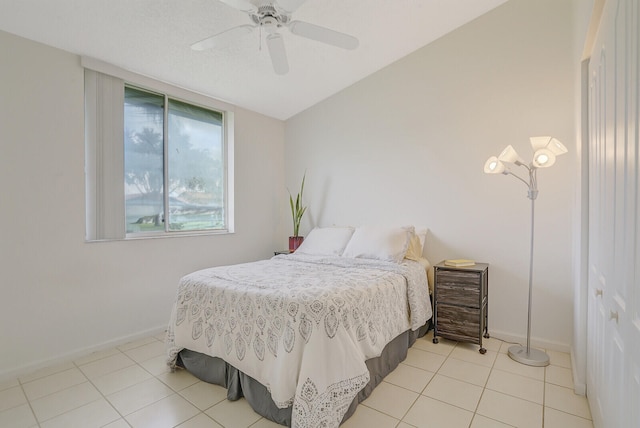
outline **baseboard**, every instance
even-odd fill
[[[165,331],[166,325],[150,329],[130,335],[120,337],[98,344],[87,347],[81,348],[50,358],[44,359],[17,367],[6,370],[0,371],[0,382],[18,378],[43,368],[54,366],[69,362],[91,354],[95,352],[112,348],[130,342],[147,337],[156,335]]]
[[[574,385],[574,393],[578,395],[581,395],[586,396],[586,383],[580,382],[576,382],[576,379],[580,379],[576,370],[577,365],[574,359],[574,354],[572,351],[570,355],[571,356],[572,374],[573,381]]]
[[[531,337],[531,347],[547,349],[571,354],[571,348],[569,344],[567,344]],[[490,336],[497,339],[502,340],[506,342],[523,345],[526,345],[526,337],[497,330],[489,329]]]

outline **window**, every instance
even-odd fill
[[[232,189],[230,177],[232,145],[232,113],[203,103],[202,96],[193,94],[200,102],[190,100],[186,91],[178,90],[180,96],[170,95],[161,88],[152,89],[145,78],[146,85],[86,69],[85,82],[87,201],[87,240],[101,240],[183,235],[187,233],[215,233],[232,231]]]
[[[125,85],[124,106],[124,164],[126,233],[132,233],[205,230],[224,230],[224,178],[222,113],[195,106],[160,95]],[[165,144],[165,116],[167,128]]]

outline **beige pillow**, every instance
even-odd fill
[[[407,251],[404,257],[411,260],[418,261],[422,256],[422,247],[420,242],[420,238],[415,233],[411,237]]]

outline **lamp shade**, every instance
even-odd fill
[[[498,157],[498,160],[502,162],[507,162],[519,164],[520,163],[524,164],[523,160],[511,145],[508,145],[501,153]]]
[[[556,156],[553,151],[547,148],[542,148],[537,150],[534,154],[533,161],[533,165],[538,168],[544,168],[552,166],[556,160]]]
[[[531,137],[530,140],[533,149],[537,154],[537,151],[544,148],[550,150],[554,155],[558,156],[564,154],[568,152],[567,148],[557,139],[549,136],[542,136],[540,137]]]
[[[557,156],[564,154],[568,152],[568,150],[560,141],[555,138],[551,138],[551,139],[547,147],[550,150]]]
[[[484,166],[484,172],[490,174],[494,174],[503,173],[505,170],[505,165],[495,156],[491,156],[486,162]]]
[[[540,136],[538,137],[530,137],[530,139],[531,145],[534,151],[534,152],[538,150],[546,147],[549,143],[552,137],[548,136]]]

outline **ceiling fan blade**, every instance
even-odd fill
[[[291,13],[298,9],[306,0],[276,0],[278,5],[283,9],[288,12]]]
[[[247,0],[218,0],[236,9],[246,12],[251,12],[257,10],[257,8],[251,1]]]
[[[352,36],[323,27],[301,21],[292,21],[289,26],[291,32],[297,35],[341,48],[352,50],[357,48],[359,44],[358,39]]]
[[[191,49],[199,51],[209,49],[215,47],[221,47],[236,39],[252,32],[255,27],[256,26],[247,24],[231,28],[210,37],[206,38],[191,45]]]
[[[274,34],[270,34],[266,37],[266,41],[275,73],[281,75],[285,74],[289,71],[289,67],[285,48],[283,39],[281,34],[277,33],[272,33]]]

